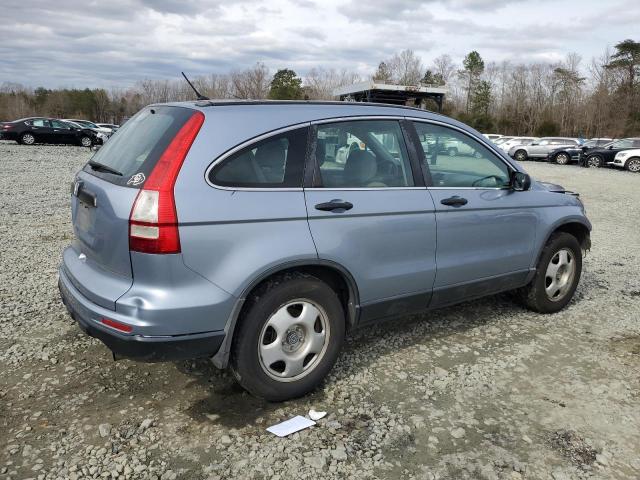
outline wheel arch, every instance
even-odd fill
[[[246,299],[265,282],[276,276],[295,271],[312,275],[326,282],[337,294],[343,307],[347,323],[347,330],[352,329],[357,323],[360,311],[358,288],[354,278],[348,270],[341,265],[332,261],[316,259],[290,262],[273,267],[260,273],[247,285],[238,299],[226,324],[225,331],[225,337],[219,350],[212,358],[213,364],[219,368],[227,368],[234,334],[239,320],[246,307]]]
[[[590,238],[591,226],[583,219],[577,217],[575,218],[563,220],[554,225],[549,231],[543,242],[539,245],[535,265],[537,265],[540,259],[542,252],[552,235],[558,232],[564,232],[573,235],[578,241],[582,249],[586,251],[591,248],[591,242]]]

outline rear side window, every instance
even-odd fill
[[[92,158],[92,162],[104,165],[122,174],[118,175],[101,170],[97,170],[88,165],[84,167],[85,171],[115,184],[137,188],[141,188],[164,151],[186,121],[194,114],[194,110],[188,108],[164,106],[156,107],[146,107],[126,122]]]
[[[252,144],[232,154],[214,167],[209,173],[209,181],[215,185],[228,187],[247,188],[295,188],[302,187],[302,182],[308,133],[308,128],[305,127],[277,134]]]

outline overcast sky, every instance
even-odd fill
[[[316,66],[346,68],[369,75],[379,61],[403,49],[414,49],[427,65],[436,56],[448,52],[458,64],[470,50],[478,50],[486,61],[557,61],[570,52],[580,53],[586,62],[619,41],[628,38],[640,39],[640,1],[636,0],[383,0],[270,0],[266,1],[230,0],[1,0],[0,7],[0,82],[17,82],[32,86],[63,87],[129,86],[144,78],[172,78],[182,70],[194,75],[240,69],[261,61],[273,69],[289,67],[301,74]]]

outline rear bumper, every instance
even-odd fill
[[[81,294],[72,284],[62,269],[60,269],[58,285],[62,300],[70,315],[87,334],[100,340],[112,351],[115,357],[128,358],[135,360],[149,362],[172,361],[208,357],[213,356],[219,349],[225,337],[224,331],[216,331],[182,335],[166,336],[151,336],[121,333],[112,328],[102,324],[99,319],[104,318],[114,319],[114,312],[93,303]],[[119,314],[115,320],[127,322]]]

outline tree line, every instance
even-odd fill
[[[368,77],[379,82],[407,85],[445,86],[449,89],[443,108],[444,113],[465,122],[482,131],[516,135],[559,135],[588,137],[640,135],[640,42],[627,39],[604,51],[602,55],[587,62],[575,53],[568,54],[564,60],[555,63],[531,62],[486,62],[477,51],[469,52],[458,65],[448,54],[435,58],[427,65],[411,50],[404,50],[380,62],[376,70]],[[130,88],[96,89],[49,89],[41,87],[32,89],[16,83],[5,83],[0,86],[0,121],[36,115],[66,118],[86,118],[101,122],[120,122],[150,103],[194,99],[194,93],[182,78],[167,80],[142,80]],[[199,91],[210,98],[229,99],[332,99],[335,88],[367,79],[355,71],[315,68],[302,77],[286,67],[273,73],[264,63],[257,63],[248,69],[197,77],[192,80]],[[426,104],[427,108],[435,110],[436,104]]]

